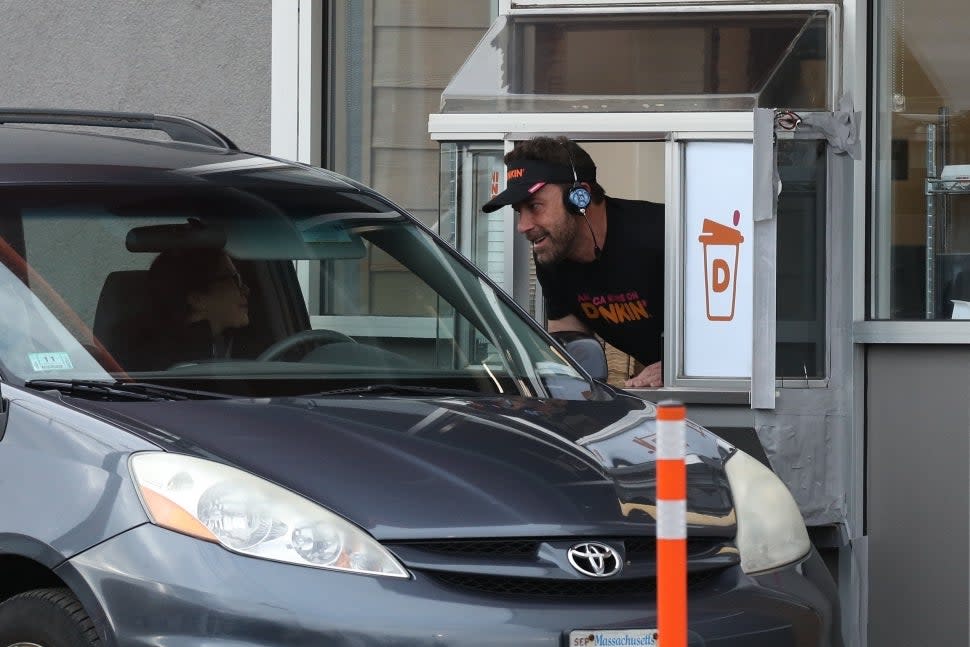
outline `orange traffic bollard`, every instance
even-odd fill
[[[682,403],[671,401],[659,402],[657,413],[657,446],[656,479],[657,510],[656,531],[658,641],[659,647],[687,647],[687,588],[685,428],[686,410]]]

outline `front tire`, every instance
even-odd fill
[[[36,589],[17,595],[0,604],[0,647],[98,647],[101,643],[91,620],[76,597],[65,588]]]

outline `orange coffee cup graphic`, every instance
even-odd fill
[[[738,262],[740,254],[740,244],[745,240],[739,230],[706,218],[703,222],[702,232],[698,239],[703,244],[705,271],[705,295],[707,318],[712,321],[731,321],[734,316],[736,300]],[[734,224],[739,223],[740,212],[734,211]]]

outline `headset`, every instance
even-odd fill
[[[580,183],[575,165],[572,157],[571,152],[566,143],[561,141],[561,142],[567,153],[574,181],[572,186],[563,194],[565,206],[568,212],[572,214],[582,216],[586,223],[593,241],[594,251],[594,257],[597,261],[600,259],[602,252],[592,228],[590,221],[586,214],[586,210],[591,202],[591,195],[589,190]]]
[[[574,181],[573,185],[564,193],[565,203],[567,210],[575,215],[581,215],[585,216],[585,210],[591,202],[591,195],[588,189],[583,186],[578,179],[578,176],[571,152],[565,142],[561,142],[567,153]]]

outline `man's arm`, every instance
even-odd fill
[[[574,315],[569,314],[559,319],[548,320],[547,329],[550,333],[566,331],[574,331],[592,335],[592,331],[584,322]]]

